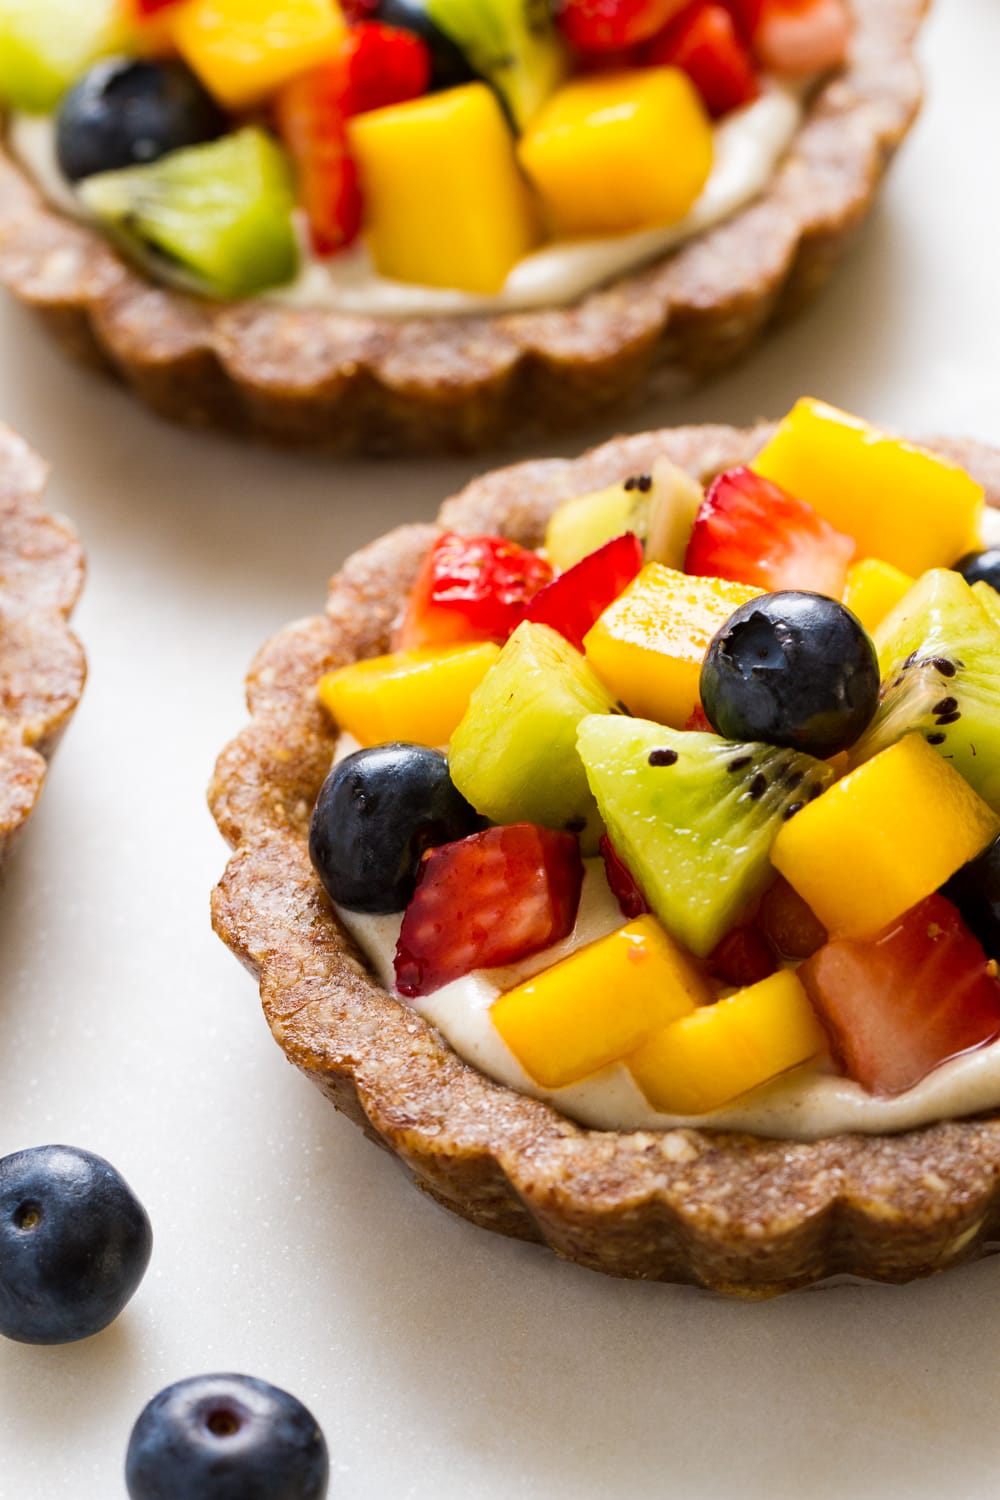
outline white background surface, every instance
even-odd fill
[[[0,1498],[9,1500],[120,1500],[122,1454],[134,1416],[158,1387],[187,1374],[234,1367],[287,1385],[316,1410],[333,1452],[332,1497],[592,1500],[599,1496],[761,1500],[890,1497],[994,1500],[1000,1459],[1000,1260],[905,1289],[842,1287],[744,1307],[678,1288],[614,1283],[470,1227],[433,1206],[284,1062],[262,1022],[253,983],[209,931],[208,893],[226,858],[203,801],[214,756],[244,720],[240,681],[253,650],[283,622],[321,607],[327,575],[352,548],[404,518],[426,517],[475,470],[471,463],[340,465],[251,451],[161,426],[118,392],[65,365],[19,309],[0,306],[0,412],[54,462],[51,502],[74,517],[89,547],[90,579],[77,622],[91,661],[91,683],[0,901],[0,1152],[61,1139],[109,1155],[145,1200],[157,1235],[152,1269],[125,1317],[101,1337],[65,1350],[0,1346]],[[1000,440],[1000,305],[997,290],[1000,9],[994,0],[940,0],[923,42],[931,98],[861,246],[824,301],[735,375],[673,409],[671,418],[738,421],[782,413],[805,390],[918,434],[942,430]],[[634,428],[668,420],[664,411],[635,416]]]

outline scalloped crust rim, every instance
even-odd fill
[[[840,1136],[808,1145],[700,1130],[619,1133],[582,1130],[552,1108],[494,1083],[459,1059],[437,1032],[374,982],[347,934],[340,928],[310,866],[306,842],[310,812],[332,756],[336,733],[316,701],[315,684],[323,670],[388,649],[390,628],[437,528],[411,525],[389,534],[351,558],[331,586],[327,614],[290,626],[261,650],[247,680],[252,723],[221,755],[209,796],[218,825],[236,851],[213,898],[216,931],[259,979],[265,1015],[286,1056],[373,1139],[400,1157],[420,1186],[452,1211],[496,1232],[545,1243],[559,1255],[608,1274],[691,1283],[742,1297],[768,1296],[839,1274],[899,1283],[980,1256],[1000,1237],[1000,1119],[946,1123],[892,1137]],[[768,434],[706,426],[617,439],[578,460],[529,462],[485,476],[443,507],[438,525],[463,531],[499,531],[527,545],[540,544],[548,515],[560,500],[649,469],[662,452],[702,479],[752,456]],[[934,442],[977,476],[1000,505],[1000,453],[975,443]]]
[[[788,156],[767,191],[749,207],[679,250],[565,308],[491,318],[393,321],[256,303],[214,304],[153,285],[119,256],[102,235],[46,207],[22,171],[0,148],[0,282],[37,313],[68,351],[124,380],[154,411],[188,425],[221,427],[283,444],[316,445],[339,452],[472,451],[539,431],[563,429],[602,417],[633,395],[669,392],[728,367],[745,354],[771,322],[792,315],[821,288],[848,249],[873,203],[886,166],[915,118],[923,93],[913,45],[929,0],[855,0],[856,34],[848,67],[817,90]]]

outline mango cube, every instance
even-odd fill
[[[572,1084],[632,1052],[647,1037],[711,998],[706,982],[692,960],[649,915],[576,952],[500,998],[492,1006],[491,1015],[497,1031],[528,1074],[542,1087],[554,1089]]]
[[[584,77],[569,82],[551,97],[522,137],[519,148],[521,164],[538,191],[556,231],[565,236],[622,234],[674,223],[686,215],[702,191],[711,170],[713,154],[711,123],[700,97],[685,73],[667,66]]]
[[[712,638],[738,606],[761,594],[755,587],[718,579],[691,577],[656,563],[647,564],[625,592],[601,615],[584,640],[586,655],[599,677],[635,716],[682,728],[698,703],[701,667]]]
[[[766,980],[701,1009],[656,1033],[627,1060],[636,1083],[654,1108],[671,1115],[690,1116],[710,1112],[822,1053],[827,1041],[804,989],[792,971],[780,971]]]
[[[445,650],[431,649],[396,653],[358,662],[324,675],[318,686],[319,699],[340,727],[365,747],[398,740],[433,747],[445,747],[468,708],[471,695],[501,653],[497,645],[489,641]]]
[[[890,564],[876,558],[864,558],[849,568],[842,602],[855,614],[870,634],[900,601],[916,581],[908,574]]]
[[[772,861],[834,937],[865,937],[875,935],[935,891],[964,864],[979,854],[1000,830],[1000,819],[949,764],[917,734],[910,734],[845,776],[783,826],[772,847]]]
[[[338,0],[235,0],[187,0],[163,18],[178,50],[213,95],[229,108],[237,111],[262,101],[297,74],[332,60],[347,30]]]
[[[476,83],[360,115],[349,122],[349,140],[358,164],[366,212],[367,243],[379,273],[393,279],[487,295],[499,292],[514,265],[535,247],[539,238],[536,214],[530,191],[519,172],[511,133],[494,92],[484,83]]]
[[[960,556],[978,545],[984,499],[982,487],[953,462],[904,441],[886,435],[856,418],[814,399],[800,400],[752,464],[753,469],[811,505],[832,524],[856,539],[859,555],[880,558],[915,576],[934,566],[949,566]]]

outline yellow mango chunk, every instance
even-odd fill
[[[188,0],[162,18],[178,50],[212,94],[230,109],[242,109],[263,100],[295,75],[326,62],[334,56],[347,28],[337,0],[212,0]]]
[[[586,655],[602,681],[635,715],[682,729],[699,700],[700,671],[711,640],[737,607],[762,592],[755,587],[718,579],[691,577],[655,562],[646,565],[626,591],[601,615],[584,640]]]
[[[872,632],[898,603],[913,585],[914,578],[891,564],[875,558],[864,558],[850,567],[847,574],[843,603],[854,613],[868,632]]]
[[[500,648],[491,641],[444,650],[430,649],[396,653],[354,663],[325,675],[317,687],[320,700],[342,729],[366,747],[397,740],[433,747],[445,747],[468,708],[471,695],[500,655]]]
[[[919,734],[910,734],[842,778],[781,828],[772,848],[771,860],[835,937],[871,937],[937,890],[958,868],[979,854],[1000,830],[1000,819],[966,782]]]
[[[484,83],[475,83],[409,102],[361,114],[349,122],[350,143],[358,164],[365,206],[367,243],[380,274],[398,280],[489,295],[499,291],[514,265],[535,247],[540,235],[532,196],[518,169],[513,138],[494,92]]]
[[[859,419],[814,399],[800,400],[752,464],[753,469],[811,505],[832,524],[856,539],[859,555],[880,558],[915,576],[934,566],[949,566],[967,551],[978,546],[984,497],[982,487],[958,466],[944,458],[872,428]]]
[[[621,234],[673,223],[686,215],[701,192],[712,168],[713,152],[711,123],[697,92],[684,72],[667,66],[578,78],[561,88],[548,101],[522,138],[518,149],[522,166],[536,187],[557,233],[568,236]]]
[[[802,985],[792,971],[782,971],[717,1003],[709,1005],[659,1031],[628,1059],[628,1066],[639,1087],[653,1107],[665,1113],[684,1116],[703,1114],[718,1108],[825,1051],[825,1037]]]
[[[711,998],[707,983],[688,954],[668,936],[652,916],[643,916],[597,942],[583,948],[498,999],[491,1008],[492,1021],[503,1040],[527,1072],[542,1087],[555,1089],[572,1084],[632,1052],[645,1038]]]

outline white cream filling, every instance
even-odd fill
[[[499,294],[484,297],[454,290],[401,283],[379,276],[363,243],[341,255],[323,261],[305,252],[297,281],[264,294],[266,301],[365,316],[424,317],[506,313],[570,303],[598,286],[639,267],[734,214],[763,192],[797,131],[803,112],[799,90],[772,83],[757,101],[726,117],[714,130],[715,156],[709,180],[687,217],[672,225],[629,235],[552,243],[517,263]],[[84,214],[80,199],[61,173],[56,159],[53,117],[18,115],[11,122],[9,136],[14,152],[51,204],[76,217]]]

